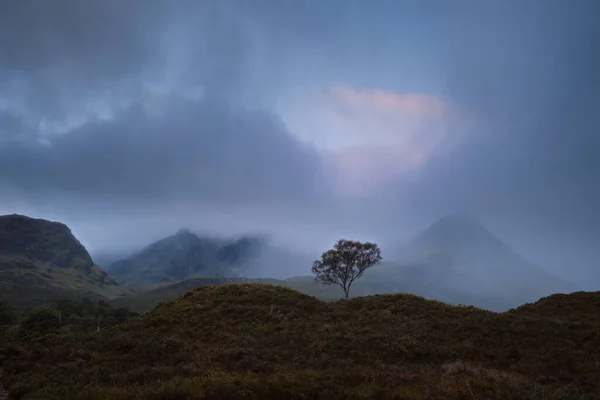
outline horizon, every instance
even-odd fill
[[[286,250],[318,255],[342,236],[377,243],[383,248],[397,248],[444,216],[457,213],[470,215],[520,254],[558,276],[588,287],[599,287],[600,193],[599,118],[600,100],[600,1],[578,0],[576,8],[559,0],[481,2],[474,0],[440,1],[340,1],[319,2],[237,1],[201,2],[192,0],[139,2],[61,0],[40,4],[32,0],[10,0],[0,5],[0,214],[21,214],[65,223],[92,254],[136,249],[184,228],[205,234],[227,237],[248,234],[265,234]]]

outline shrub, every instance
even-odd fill
[[[20,336],[26,338],[42,336],[47,334],[56,333],[60,330],[60,320],[58,311],[52,308],[45,306],[41,306],[35,308],[28,312],[26,314],[21,322],[20,329]]]

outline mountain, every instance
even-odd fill
[[[256,258],[264,248],[264,241],[261,237],[247,236],[236,239],[224,239],[198,236],[187,229],[182,229],[175,234],[158,241],[148,246],[138,253],[112,264],[109,269],[112,275],[116,277],[119,283],[126,285],[135,285],[148,288],[164,284],[180,282],[185,279],[195,277],[202,277],[237,276],[244,264]]]
[[[85,248],[74,236],[66,225],[41,219],[36,219],[21,215],[14,214],[0,216],[0,299],[6,300],[18,308],[22,308],[55,298],[71,298],[84,296],[97,299],[113,298],[127,293],[116,281],[94,263]]]
[[[402,275],[409,280],[425,284],[434,282],[447,289],[466,294],[500,299],[505,302],[515,305],[530,301],[555,293],[571,292],[576,290],[574,285],[554,276],[539,266],[527,260],[518,254],[481,224],[473,219],[462,215],[449,215],[436,222],[410,242],[402,249],[398,262],[402,267]]]
[[[390,293],[409,293],[454,304],[474,305],[488,310],[503,311],[553,293],[577,291],[574,286],[554,276],[513,251],[510,247],[475,220],[462,215],[450,215],[437,221],[402,248],[397,260],[383,262],[369,269],[352,287],[351,297]],[[265,250],[265,243],[249,237],[233,241],[201,239],[188,231],[182,231],[177,234],[156,243],[137,255],[117,264],[111,270],[124,284],[140,283],[152,289],[164,283],[161,289],[145,291],[117,300],[118,305],[130,306],[138,311],[145,311],[161,301],[177,297],[190,287],[208,284],[223,284],[228,278],[245,276],[261,283],[261,277],[271,277],[270,283],[292,288],[327,301],[339,299],[342,294],[337,286],[316,285],[313,276],[296,276],[288,279],[294,270],[300,271],[306,268],[288,268],[294,263],[309,266],[311,261],[288,255],[275,257],[272,248]],[[125,275],[117,268],[125,268]],[[208,282],[206,278],[215,278]]]

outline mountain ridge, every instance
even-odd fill
[[[133,255],[112,264],[109,269],[119,283],[127,285],[141,285],[149,288],[164,284],[173,284],[189,278],[205,276],[209,277],[236,276],[241,265],[248,261],[257,257],[265,245],[263,237],[246,235],[238,238],[228,239],[206,236],[199,236],[186,228],[181,228],[174,234],[152,243]]]
[[[0,289],[0,298],[11,300],[17,307],[21,308],[55,297],[71,298],[84,296],[101,299],[108,299],[129,293],[120,287],[114,279],[94,263],[88,252],[66,225],[59,222],[33,218],[17,214],[0,216]]]

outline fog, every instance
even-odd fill
[[[471,214],[523,255],[560,276],[589,287],[600,287],[600,210],[600,40],[600,3],[594,0],[462,1],[193,1],[7,0],[0,3],[0,214],[17,213],[64,222],[93,254],[124,253],[186,228],[209,235],[269,234],[277,248],[309,257],[317,256],[341,237],[375,241],[390,253],[440,217],[453,212]]]

